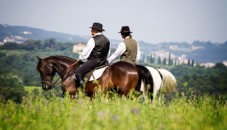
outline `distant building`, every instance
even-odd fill
[[[33,33],[28,31],[24,31],[20,33],[27,35],[31,35]]]
[[[187,64],[188,60],[187,55],[184,54],[179,57],[177,58],[179,59],[177,59],[179,63],[177,64]]]
[[[215,66],[215,63],[210,62],[208,63],[202,63],[202,66],[207,67],[205,68],[210,68]]]
[[[5,37],[3,41],[4,43],[9,42],[15,42],[20,44],[21,43],[25,41],[27,39],[25,38],[20,36],[16,36],[12,35],[8,37]]]
[[[6,39],[5,37],[3,41],[4,43],[9,42],[15,42],[14,39],[10,38],[11,37],[6,37]]]
[[[85,46],[85,44],[81,43],[79,43],[73,46],[73,53],[77,53],[82,52],[82,51]]]
[[[227,61],[223,61],[223,63],[226,67],[227,65]]]

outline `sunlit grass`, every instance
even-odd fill
[[[39,86],[24,86],[26,92],[32,93],[30,92],[34,91],[34,89],[40,90],[40,92],[42,88]]]
[[[23,103],[19,104],[9,101],[6,103],[0,103],[0,129],[21,129],[26,130],[46,129],[50,130],[63,129],[72,130],[70,129],[101,130],[99,129],[108,130],[144,130],[151,129],[170,130],[174,129],[181,130],[221,130],[227,129],[227,103],[219,101],[210,96],[204,96],[187,99],[184,97],[177,98],[170,101],[162,101],[160,102],[156,101],[151,105],[148,101],[135,98],[129,98],[121,97],[113,94],[111,98],[108,98],[104,95],[98,95],[91,102],[90,98],[85,97],[81,94],[78,100],[71,100],[67,97],[63,99],[55,96],[52,94],[45,94],[38,92],[32,93],[23,99]]]

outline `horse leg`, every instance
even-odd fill
[[[78,93],[77,95],[78,92],[76,87],[76,83],[74,82],[74,78],[70,77],[66,79],[62,84],[63,95],[66,93],[64,92],[68,92],[68,93],[70,97],[70,99],[73,99],[78,98]]]
[[[87,82],[85,89],[85,94],[90,97],[92,97],[90,98],[94,97],[96,92],[100,91],[105,92],[103,91],[110,90],[112,87],[113,89],[113,84],[112,84],[110,75],[109,68],[107,68],[103,73],[101,77],[99,79],[92,81]]]
[[[70,83],[70,84],[67,91],[69,92],[70,98],[70,99],[74,99],[78,98],[78,92],[76,88],[76,86],[74,80]]]
[[[90,81],[88,82],[87,83],[85,88],[85,92],[86,96],[93,98],[94,97],[95,89],[95,88],[97,85],[94,81]]]

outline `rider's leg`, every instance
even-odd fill
[[[84,75],[99,65],[100,61],[96,60],[88,60],[80,66],[76,71],[75,73],[76,75],[76,79],[77,87],[81,87],[83,85],[84,81]]]

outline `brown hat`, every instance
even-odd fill
[[[97,22],[93,23],[92,27],[89,28],[95,29],[99,31],[105,31],[102,27],[104,26],[100,23]]]
[[[129,26],[122,26],[121,31],[118,33],[132,33],[130,30]]]

